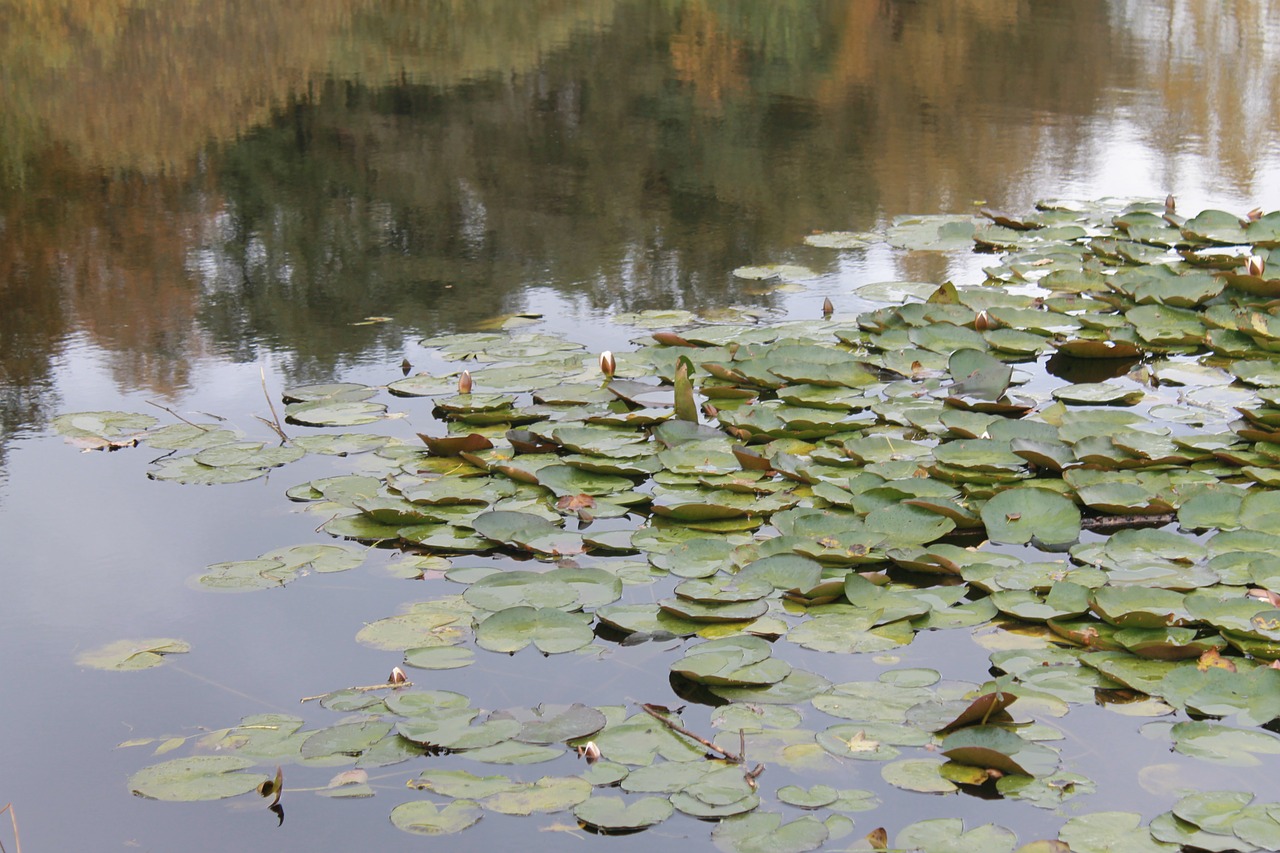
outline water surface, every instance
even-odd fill
[[[1276,2],[1216,4],[1162,0],[835,2],[435,2],[77,3],[0,3],[0,495],[4,588],[0,601],[1,760],[27,849],[408,849],[421,844],[385,821],[406,774],[389,767],[392,790],[359,804],[293,795],[283,828],[256,801],[175,806],[130,798],[124,780],[150,756],[112,747],[131,737],[194,733],[270,709],[299,713],[299,697],[382,679],[399,657],[355,644],[358,627],[428,594],[382,573],[384,554],[358,572],[306,578],[282,590],[221,597],[187,585],[205,565],[319,538],[314,520],[283,500],[283,489],[328,471],[315,459],[244,485],[202,488],[147,481],[148,450],[78,455],[46,429],[55,412],[97,409],[214,413],[265,439],[263,389],[338,378],[382,384],[398,377],[401,360],[431,364],[418,339],[517,311],[543,315],[541,329],[616,351],[640,333],[611,323],[621,311],[751,305],[785,316],[815,316],[823,297],[853,311],[852,289],[879,280],[981,281],[981,258],[878,251],[837,255],[802,246],[811,230],[867,230],[905,213],[970,212],[979,204],[1021,210],[1042,198],[1174,194],[1180,209],[1278,207]],[[596,672],[565,661],[530,679],[517,659],[488,659],[432,685],[462,690],[489,707],[539,703],[571,689],[579,702],[666,701],[666,659],[641,646],[619,652],[626,679],[582,684]],[[196,651],[157,671],[115,675],[76,668],[75,652],[126,636],[184,636]],[[794,295],[732,278],[736,266],[801,261],[824,275]],[[453,842],[484,848],[516,838],[539,849],[560,849],[565,839],[495,815]],[[610,845],[634,849],[681,835],[705,847],[708,827],[686,820]],[[1013,823],[975,799],[942,801],[937,815]],[[384,428],[404,437],[431,425],[424,409]],[[884,814],[913,819],[909,798],[889,792]],[[1136,741],[1126,761],[1152,763],[1158,744]],[[1157,799],[1130,790],[1128,806],[1156,810]],[[918,664],[946,651],[918,642]]]

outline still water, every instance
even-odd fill
[[[113,749],[129,738],[193,734],[265,711],[300,713],[299,697],[382,680],[399,656],[357,646],[354,631],[412,599],[378,554],[359,572],[307,578],[286,588],[237,596],[197,592],[187,580],[208,564],[318,539],[314,521],[281,498],[285,488],[329,472],[319,460],[251,484],[204,488],[147,481],[147,450],[79,455],[47,430],[57,412],[102,409],[214,413],[265,439],[263,389],[337,379],[383,384],[398,376],[401,360],[430,365],[419,339],[518,311],[543,315],[537,329],[620,351],[639,333],[610,321],[623,311],[751,305],[781,316],[815,316],[824,297],[849,308],[852,288],[881,280],[981,281],[980,260],[927,253],[818,253],[801,242],[813,230],[868,230],[904,213],[971,212],[978,204],[1020,211],[1042,197],[1176,196],[1180,210],[1277,208],[1280,197],[1280,4],[1267,0],[1212,3],[1172,0],[901,0],[741,2],[663,0],[195,2],[167,3],[0,0],[0,539],[4,544],[0,606],[0,806],[13,802],[25,850],[340,850],[420,848],[386,821],[406,772],[370,801],[335,802],[303,793],[289,797],[283,827],[255,801],[172,806],[130,797],[124,779],[153,760],[146,749]],[[639,646],[621,655],[626,673],[604,682],[586,664],[561,662],[549,678],[528,676],[518,658],[489,659],[429,686],[464,690],[487,708],[540,703],[569,683],[576,701],[610,703],[669,694],[659,650]],[[75,666],[76,651],[130,636],[183,636],[196,651],[147,673],[103,673]],[[492,815],[446,849],[481,849],[512,842],[547,850],[603,844]],[[738,266],[794,261],[820,270],[820,281],[800,294],[758,289],[730,274]],[[707,826],[684,820],[610,846],[707,845]],[[935,815],[997,820],[972,798],[950,798]],[[1052,833],[1057,817],[1017,826],[1025,840]],[[916,802],[888,790],[883,821]],[[982,659],[952,666],[953,677],[984,678]],[[944,651],[923,637],[911,649],[918,664]],[[1154,812],[1155,800],[1127,790],[1127,807]],[[1124,761],[1154,762],[1138,741]],[[411,437],[413,417],[384,430]]]

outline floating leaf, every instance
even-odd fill
[[[942,777],[940,772],[943,765],[942,761],[931,759],[907,759],[885,765],[880,771],[884,780],[895,787],[911,791],[930,793],[950,793],[959,789],[954,783]]]
[[[490,651],[513,653],[532,643],[544,654],[562,653],[576,650],[590,644],[594,638],[587,618],[552,608],[536,608],[523,605],[502,610],[488,617],[475,628],[476,644]]]
[[[921,820],[904,828],[894,839],[894,848],[924,850],[934,853],[996,853],[1012,851],[1017,839],[1016,833],[990,823],[965,832],[963,820],[956,818]]]
[[[1003,491],[983,505],[980,513],[989,537],[995,541],[1011,544],[1023,544],[1034,541],[1046,546],[1059,546],[1072,543],[1078,538],[1081,518],[1079,510],[1070,500],[1052,491],[1036,488],[1016,488]]]
[[[638,830],[660,823],[670,817],[674,809],[669,799],[658,797],[645,797],[629,803],[620,797],[598,795],[591,797],[574,808],[574,815],[586,826],[602,832],[626,832]]]
[[[1255,766],[1262,762],[1257,756],[1261,754],[1280,754],[1280,737],[1269,732],[1253,729],[1242,729],[1205,721],[1189,721],[1175,724],[1170,732],[1174,741],[1174,747],[1178,752],[1215,763],[1237,766]]]
[[[940,746],[941,753],[959,763],[1033,777],[1046,775],[1056,769],[1058,757],[1051,749],[1024,739],[1017,734],[1001,727],[988,725],[978,725],[957,730],[945,737]]]
[[[234,756],[193,756],[163,762],[138,771],[129,778],[128,787],[135,795],[160,800],[185,802],[222,799],[250,792],[270,778],[263,774],[238,772],[254,765],[254,761]]]
[[[784,825],[781,814],[756,812],[723,819],[712,833],[712,839],[719,849],[733,853],[801,853],[819,848],[828,838],[829,832],[824,824],[810,817],[803,817]]]
[[[456,800],[441,808],[430,801],[412,801],[400,804],[391,811],[391,821],[397,828],[414,834],[437,835],[451,834],[465,830],[480,820],[483,813],[478,804],[470,800]]]
[[[97,669],[121,671],[146,669],[162,664],[164,655],[190,652],[190,645],[183,640],[168,638],[149,638],[136,640],[119,640],[98,648],[80,653],[76,658],[77,664]]]
[[[482,804],[485,809],[509,815],[527,815],[535,813],[554,813],[572,808],[586,801],[591,796],[592,784],[578,777],[554,777],[548,776],[529,784],[523,784],[495,793],[484,800]]]

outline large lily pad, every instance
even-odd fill
[[[489,651],[513,653],[532,643],[544,654],[564,653],[576,650],[591,643],[595,636],[589,626],[589,618],[548,607],[537,608],[523,605],[502,610],[484,619],[475,629],[476,644]]]
[[[252,760],[235,756],[195,756],[170,760],[142,769],[131,776],[128,783],[129,789],[136,795],[152,799],[185,802],[228,798],[250,792],[269,779],[265,774],[239,772],[255,764]]]
[[[1052,491],[1036,488],[1016,488],[1003,491],[983,505],[980,513],[989,537],[995,541],[1011,544],[1024,544],[1032,541],[1048,546],[1060,546],[1070,544],[1078,538],[1081,518],[1079,510],[1070,500]]]
[[[481,808],[476,802],[469,800],[456,800],[442,807],[429,801],[419,800],[400,804],[391,810],[391,821],[397,828],[414,834],[435,835],[444,835],[459,832],[468,828],[480,820],[483,815]]]

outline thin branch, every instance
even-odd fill
[[[683,735],[695,741],[710,751],[720,755],[731,763],[743,764],[743,756],[732,753],[717,746],[713,743],[671,720],[658,711],[656,706],[641,702],[640,708],[648,714],[673,731]]]
[[[284,442],[288,442],[289,438],[285,433],[281,425],[279,417],[267,388],[264,368],[260,367],[260,373],[263,392],[272,414],[273,422],[268,422],[263,418],[259,418],[276,432]]]
[[[10,802],[0,809],[0,815],[7,811],[10,815],[15,844],[16,853],[21,853],[21,846],[19,832],[16,817],[16,811]],[[0,843],[0,853],[5,853],[4,848],[2,843]]]
[[[148,399],[146,402],[166,412],[181,421],[202,431],[210,431],[209,427],[192,422],[179,414],[170,408]]]
[[[255,418],[270,428],[281,438],[282,442],[289,442],[289,438],[283,431],[277,423],[273,421],[258,415],[254,415]]]
[[[1082,518],[1081,523],[1082,529],[1091,530],[1108,530],[1118,528],[1135,527],[1161,526],[1178,521],[1178,516],[1174,511],[1169,513],[1117,515]]]
[[[395,689],[414,686],[410,680],[396,683],[388,682],[383,684],[353,687],[347,688],[313,696],[304,697],[299,701],[302,703],[322,699],[339,692],[369,692],[384,689]]]

